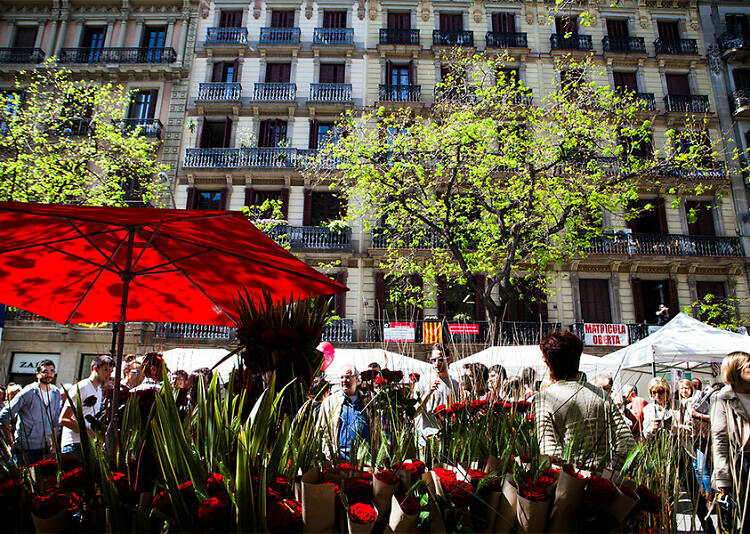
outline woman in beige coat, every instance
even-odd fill
[[[726,384],[716,396],[711,416],[711,431],[713,442],[713,454],[714,466],[711,484],[722,494],[721,502],[734,501],[737,505],[734,510],[735,518],[731,522],[741,521],[743,532],[750,532],[750,514],[745,514],[748,480],[748,474],[750,466],[750,354],[743,352],[734,352],[724,358],[721,369],[722,381]]]

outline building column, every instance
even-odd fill
[[[47,56],[51,56],[55,54],[55,44],[57,36],[58,23],[57,20],[52,20],[49,37],[46,40],[41,46],[47,55]]]
[[[111,47],[113,33],[114,27],[114,19],[107,19],[107,26],[104,47],[107,48]]]
[[[168,22],[168,26],[165,39],[165,47],[172,47],[172,43],[174,31],[175,19],[171,17]]]
[[[619,272],[613,271],[610,275],[610,294],[612,298],[611,305],[612,323],[617,324],[622,323],[621,301],[620,296],[620,281]]]
[[[188,33],[190,29],[190,20],[187,16],[183,16],[183,21],[181,26],[181,30],[180,43],[178,51],[178,62],[183,63],[186,53],[186,48]]]
[[[573,322],[577,323],[582,321],[582,314],[580,306],[580,299],[579,276],[577,272],[572,272],[574,273],[570,273],[569,278],[571,286],[571,291],[574,316],[574,320]]]
[[[47,21],[45,20],[41,20],[38,26],[37,33],[35,41],[34,48],[41,48],[44,34],[46,29]]]
[[[121,48],[125,47],[125,41],[127,32],[128,24],[128,18],[122,18],[119,27],[118,43],[117,47]]]
[[[16,24],[15,21],[12,20],[8,22],[6,38],[5,47],[10,48],[12,47]]]
[[[138,20],[136,24],[136,45],[137,47],[140,42],[141,37],[142,39],[143,29],[144,24],[143,20]]]
[[[55,50],[55,55],[59,56],[61,49],[65,43],[65,38],[67,31],[68,20],[63,20],[60,26],[60,30],[55,41],[54,52]]]

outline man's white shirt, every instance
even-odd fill
[[[94,415],[98,413],[101,407],[102,401],[102,387],[96,388],[91,381],[89,377],[77,383],[68,393],[73,403],[75,403],[79,390],[84,418],[87,415]],[[80,443],[80,434],[67,427],[63,426],[61,442],[62,447],[76,443]],[[93,395],[96,399],[96,404],[92,407],[88,407],[84,404],[85,400]],[[86,420],[85,424],[88,429],[90,425]],[[69,406],[69,402],[65,399],[65,404]],[[72,406],[75,415],[75,404]]]

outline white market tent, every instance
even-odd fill
[[[179,369],[185,370],[188,374],[197,369],[204,367],[213,368],[214,365],[227,355],[230,351],[223,349],[191,348],[176,348],[164,352],[163,357],[168,369],[173,372]],[[228,381],[232,370],[238,365],[236,356],[222,362],[214,372],[219,374],[223,382]]]
[[[336,348],[334,359],[326,371],[326,379],[335,384],[338,383],[339,372],[341,367],[346,364],[353,364],[360,372],[366,369],[371,362],[377,362],[382,368],[404,371],[404,379],[408,381],[408,374],[415,372],[423,376],[430,373],[431,365],[427,362],[382,349],[352,349]]]
[[[543,360],[541,351],[538,345],[520,345],[516,346],[494,346],[483,350],[471,356],[455,361],[451,368],[451,373],[458,375],[463,364],[476,362],[481,363],[489,367],[493,365],[502,365],[506,370],[508,376],[520,376],[524,368],[531,367],[535,369],[538,379],[547,376],[547,367]],[[590,378],[597,374],[611,372],[611,368],[598,357],[586,354],[582,354],[579,368]]]

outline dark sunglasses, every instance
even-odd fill
[[[431,358],[430,361],[431,364],[439,363],[443,363],[446,359],[443,357],[440,357],[436,358]]]
[[[653,390],[654,395],[655,394],[659,394],[666,393],[666,390],[662,388],[658,389]]]

